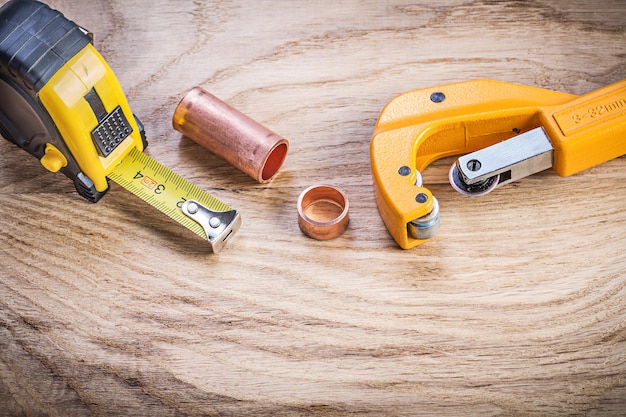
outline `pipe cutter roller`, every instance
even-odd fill
[[[429,189],[423,186],[421,172],[436,159],[463,154],[449,170],[449,180],[454,189],[467,196],[483,195],[498,187],[551,167],[559,176],[568,176],[622,155],[626,154],[626,79],[581,96],[538,88],[490,80],[475,80],[406,92],[391,100],[383,109],[375,126],[370,146],[371,161],[377,205],[387,229],[401,248],[409,249],[425,242],[436,234],[439,224],[439,203]]]

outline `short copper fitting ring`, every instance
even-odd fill
[[[341,235],[347,228],[349,221],[349,203],[345,194],[335,187],[328,185],[314,185],[304,190],[300,195],[297,204],[299,227],[303,233],[312,238],[319,240],[327,240],[335,238]],[[336,218],[329,218],[328,213],[320,219],[314,219],[307,215],[307,209],[319,203],[326,203],[325,205],[340,209],[341,213]]]

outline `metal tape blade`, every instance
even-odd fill
[[[222,202],[159,163],[138,149],[134,147],[113,170],[107,177],[112,180],[138,197],[204,239],[209,241],[214,252],[219,251],[226,239],[236,231],[240,223],[240,217],[238,213]],[[219,231],[221,236],[223,231],[225,235],[220,243],[214,241],[219,237],[216,233],[212,233],[212,226],[203,224],[202,219],[194,220],[190,214],[185,212],[187,201],[192,201],[205,207],[209,212],[222,213],[231,213],[228,217],[228,224],[223,224]]]

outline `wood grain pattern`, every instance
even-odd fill
[[[35,160],[8,142],[0,140],[0,416],[322,415],[624,415],[626,408],[626,158],[619,158],[565,179],[546,171],[477,199],[462,198],[446,182],[451,160],[438,161],[425,172],[425,182],[441,202],[442,222],[438,237],[408,252],[398,249],[382,224],[374,199],[369,162],[369,141],[375,120],[385,103],[404,91],[463,80],[489,78],[580,94],[626,78],[626,8],[623,0],[513,1],[463,0],[435,1],[146,1],[50,0],[51,5],[96,34],[96,45],[119,76],[133,109],[146,125],[152,157],[242,212],[244,226],[222,254],[210,256],[201,240],[115,185],[99,204],[85,203],[62,176],[47,173]],[[198,84],[291,141],[285,166],[270,184],[260,185],[171,129],[172,111],[185,92]],[[295,203],[300,192],[313,183],[330,183],[346,191],[351,203],[351,224],[344,235],[327,243],[308,239],[298,231]]]

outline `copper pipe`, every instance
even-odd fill
[[[275,175],[283,163],[288,149],[288,141],[199,87],[194,87],[179,103],[174,113],[173,120],[173,127],[181,133],[230,163],[253,178],[260,183],[269,182]]]

